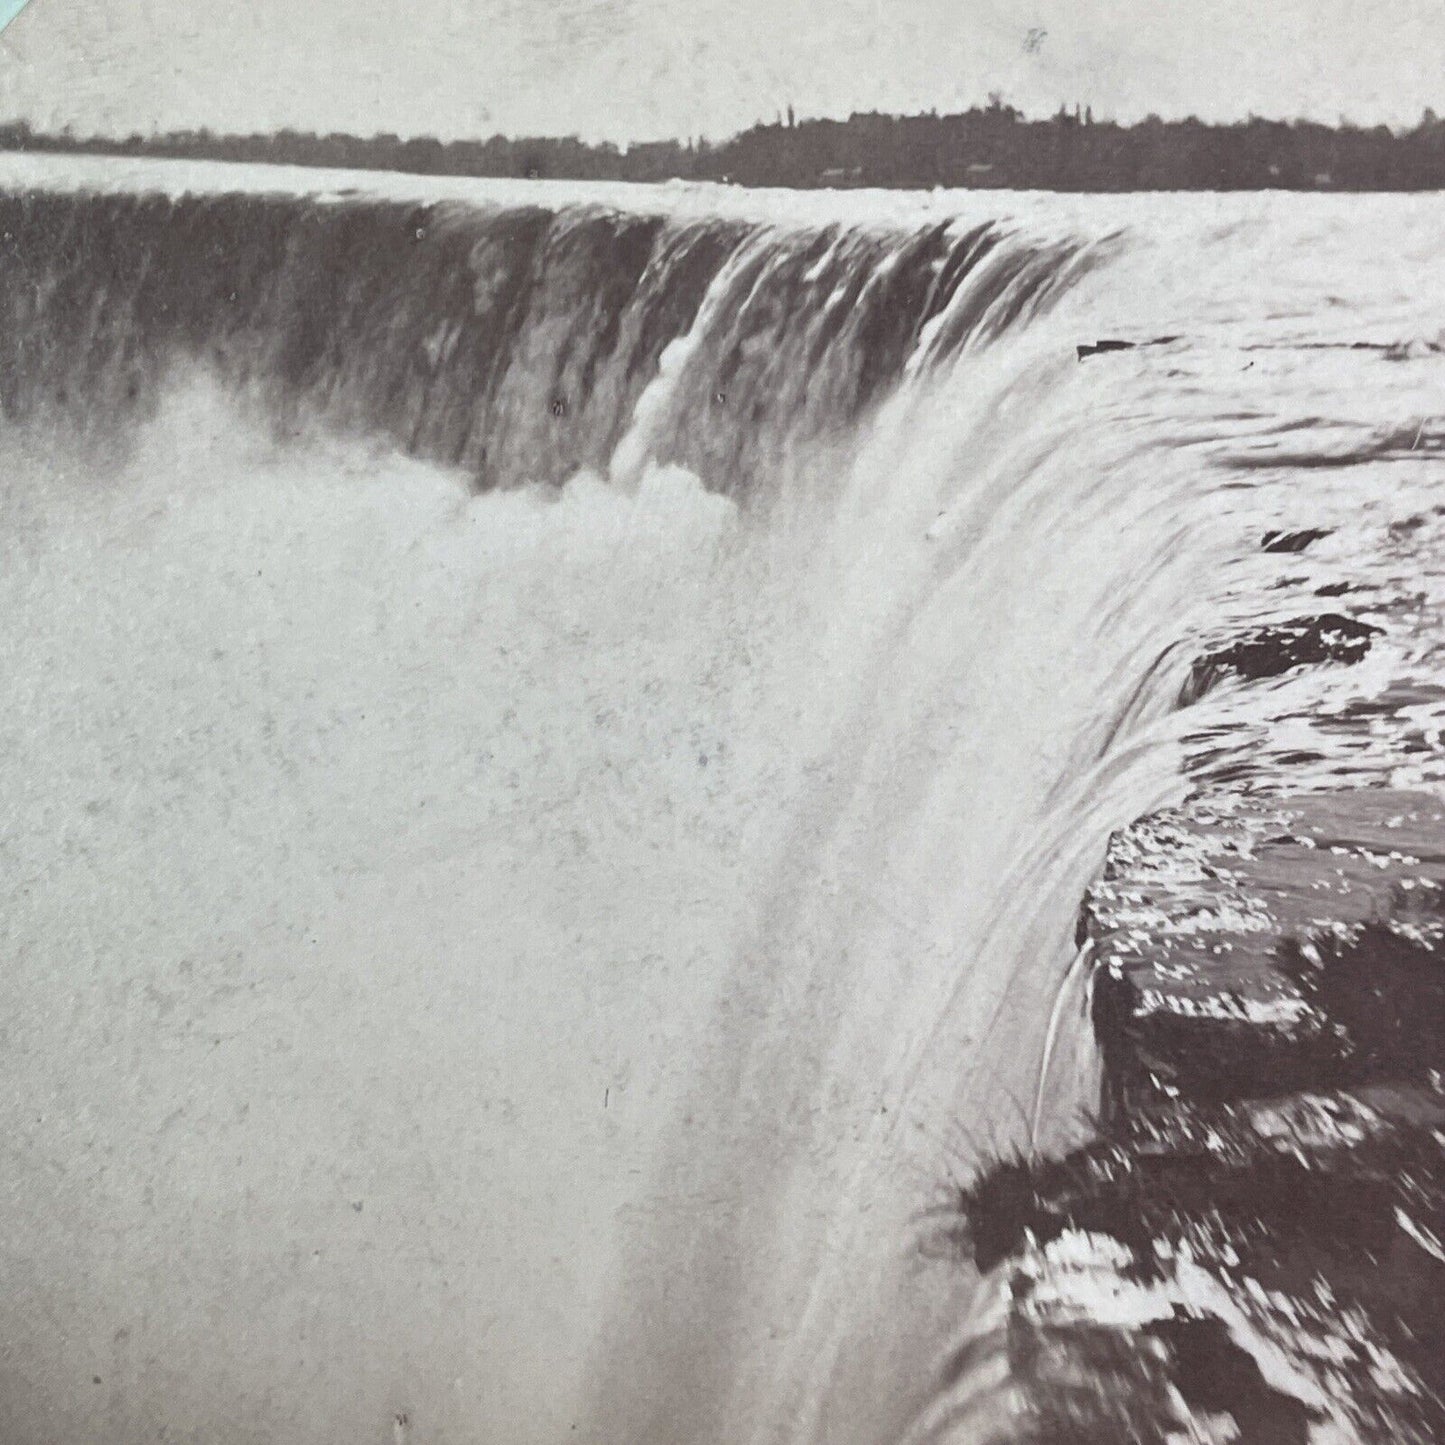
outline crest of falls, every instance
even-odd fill
[[[4,260],[3,404],[16,419],[59,406],[90,425],[111,425],[117,414],[149,408],[178,374],[204,367],[227,384],[258,392],[276,418],[313,420],[384,439],[406,454],[467,471],[480,489],[565,481],[581,470],[634,474],[648,462],[686,466],[714,490],[738,497],[789,474],[875,407],[909,372],[925,372],[1027,320],[1088,263],[1077,242],[1025,243],[1000,224],[940,221],[910,234],[835,225],[798,230],[738,220],[673,220],[592,206],[490,208],[243,194],[77,196],[33,191],[9,196],[0,207]]]
[[[950,1244],[950,1187],[992,1153],[1077,1139],[1097,1096],[1074,914],[1110,832],[1177,787],[1171,712],[1191,660],[1180,644],[1216,610],[1227,549],[1254,515],[1200,460],[1219,436],[1254,435],[1224,339],[1260,310],[1262,257],[1287,253],[1265,200],[1129,217],[1125,234],[1054,197],[882,204],[532,188],[328,181],[230,168],[9,162],[0,167],[1,628],[12,699],[0,722],[5,1050],[3,1400],[13,1441],[385,1441],[400,1414],[415,1444],[978,1441],[1006,1428],[1006,1375],[992,1298]],[[1190,362],[1139,351],[1076,362],[1079,341],[1183,332],[1206,336]]]

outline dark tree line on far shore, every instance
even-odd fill
[[[1094,118],[1088,109],[1063,109],[1047,120],[1031,120],[995,95],[987,106],[952,115],[855,114],[844,121],[783,119],[755,126],[725,141],[651,142],[622,147],[570,138],[458,140],[280,132],[262,135],[223,135],[204,130],[118,138],[35,133],[24,122],[0,125],[0,149],[200,158],[433,174],[655,182],[675,178],[785,187],[980,187],[1093,191],[1254,189],[1409,190],[1445,188],[1445,123],[1430,110],[1409,130],[1258,119],[1228,124],[1146,119],[1131,126]]]

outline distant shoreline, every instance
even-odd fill
[[[505,138],[444,141],[424,137],[320,135],[285,130],[265,135],[219,135],[205,130],[123,138],[40,133],[21,121],[0,125],[0,150],[197,159],[472,177],[647,182],[686,180],[798,189],[996,189],[1076,192],[1296,190],[1300,191],[1409,192],[1445,189],[1445,123],[1428,110],[1412,130],[1261,120],[1219,124],[1149,118],[1131,126],[1096,120],[1088,110],[1062,110],[1048,120],[1032,120],[997,99],[988,106],[948,116],[856,114],[845,121],[785,119],[751,128],[729,139],[649,142],[624,147],[569,138]]]

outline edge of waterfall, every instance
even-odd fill
[[[1010,1419],[993,1437],[1013,1442],[1219,1440],[1258,1442],[1435,1441],[1445,1434],[1445,1336],[1437,1307],[1445,1274],[1445,807],[1429,785],[1414,784],[1398,761],[1439,751],[1428,712],[1440,690],[1427,668],[1391,659],[1385,702],[1303,703],[1288,720],[1289,748],[1261,746],[1258,702],[1280,677],[1341,676],[1363,665],[1376,638],[1406,639],[1417,663],[1435,642],[1434,629],[1411,612],[1382,556],[1364,554],[1345,573],[1283,579],[1300,593],[1292,622],[1204,639],[1178,705],[1187,710],[1219,690],[1228,697],[1223,723],[1185,736],[1186,798],[1115,833],[1101,872],[1081,902],[1076,939],[1090,967],[1089,1013],[1104,1072],[1096,1140],[1060,1158],[999,1157],[960,1195],[960,1245],[992,1289],[1008,1342]],[[1265,533],[1259,549],[1293,566],[1331,527]],[[1418,558],[1438,541],[1438,517],[1419,515],[1392,526],[1391,541]]]

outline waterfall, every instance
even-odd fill
[[[268,194],[90,195],[34,191],[6,196],[0,226],[5,258],[0,403],[14,420],[58,409],[87,425],[111,425],[119,414],[149,414],[174,377],[204,366],[228,385],[254,391],[280,421],[309,421],[376,436],[409,455],[468,471],[479,488],[562,483],[583,469],[605,471],[669,349],[687,348],[664,399],[649,395],[645,461],[686,466],[724,494],[741,495],[790,475],[809,448],[860,420],[910,369],[927,371],[1025,321],[1088,262],[1077,242],[1032,243],[999,224],[964,225],[945,219],[913,232],[828,226],[797,228],[704,218],[672,220],[585,204],[494,208]]]
[[[1176,647],[1210,599],[1198,579],[1220,546],[1197,464],[1130,390],[1074,349],[1140,302],[1125,238],[1065,215],[820,216],[740,203],[492,188],[420,199],[237,169],[153,167],[96,185],[99,171],[29,173],[0,197],[5,652],[16,689],[0,764],[10,808],[4,1014],[20,1039],[6,1114],[13,1245],[26,1276],[3,1309],[20,1438],[125,1443],[167,1428],[217,1441],[371,1439],[403,1412],[418,1442],[588,1440],[604,1445],[981,1439],[999,1423],[1005,1372],[986,1293],[950,1241],[952,1186],[999,1152],[1062,1147],[1085,1134],[1098,1091],[1074,916],[1111,831],[1178,788],[1171,711],[1189,661]]]

